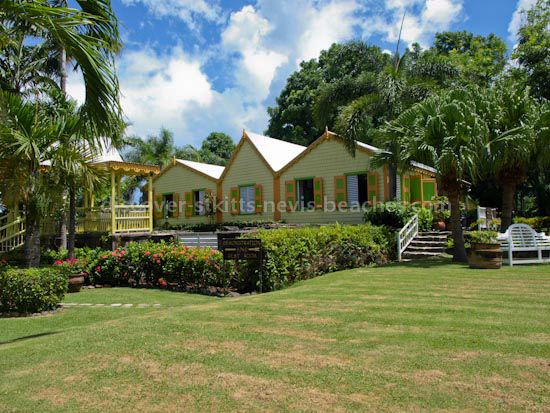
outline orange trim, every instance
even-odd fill
[[[274,221],[280,221],[281,219],[281,212],[279,208],[280,198],[280,176],[275,176],[274,179],[273,183],[274,187],[274,202],[275,206],[274,211]]]
[[[384,200],[386,201],[390,201],[389,196],[389,170],[388,165],[384,165]]]
[[[217,184],[217,188],[216,203],[223,201],[222,194],[222,184],[223,183],[219,182]],[[216,211],[216,220],[219,225],[223,222],[223,208],[217,208]]]

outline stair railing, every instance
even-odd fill
[[[397,242],[398,261],[402,261],[402,254],[408,246],[418,233],[418,214],[415,214],[398,233]]]

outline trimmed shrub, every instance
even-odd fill
[[[0,312],[36,313],[55,309],[63,298],[67,291],[68,285],[68,278],[53,268],[42,268],[18,269],[8,268],[0,272]]]
[[[402,228],[417,212],[419,215],[419,231],[431,231],[434,218],[434,213],[430,208],[426,208],[413,204],[406,205],[400,202],[394,201],[390,201],[383,204],[379,204],[369,209],[365,214],[365,221],[377,226],[387,226],[394,229]]]
[[[527,224],[538,232],[546,232],[550,231],[550,217],[534,217],[528,218],[522,217],[518,217],[513,220],[514,223],[520,223]]]
[[[264,250],[264,259],[262,271],[262,286],[264,291],[276,290],[288,286],[297,281],[312,278],[330,272],[363,266],[375,263],[385,263],[394,255],[395,237],[389,229],[366,224],[358,226],[342,225],[319,227],[311,227],[296,229],[261,230],[247,237],[261,238]],[[257,263],[249,262],[242,265],[237,271],[248,275],[240,280],[245,284],[245,289],[255,288],[259,283],[259,268]]]

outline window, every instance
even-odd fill
[[[254,184],[249,186],[244,186],[240,187],[240,214],[254,214],[255,212]]]
[[[314,198],[314,188],[313,179],[304,179],[296,181],[297,191],[297,209],[312,209],[315,207]]]
[[[164,194],[163,197],[163,214],[164,218],[169,218],[173,217],[174,213],[174,209],[173,200],[174,199],[173,194]]]
[[[358,174],[356,175],[348,175],[346,178],[347,194],[347,198],[348,206],[351,207],[364,206],[368,201],[368,190],[367,185],[368,179],[367,174]]]
[[[198,216],[204,216],[205,214],[205,191],[203,190],[195,190],[197,191],[193,191],[193,204],[194,206],[193,215]]]

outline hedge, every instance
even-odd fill
[[[312,278],[327,273],[340,270],[359,267],[374,263],[381,264],[385,263],[395,256],[395,234],[388,228],[367,224],[356,226],[342,225],[319,227],[311,227],[296,229],[261,230],[247,237],[261,238],[264,250],[264,259],[262,271],[262,287],[264,291],[276,290],[288,286],[297,281]],[[251,262],[243,265],[238,271],[248,271],[246,279],[250,284],[260,284],[258,264]]]
[[[21,269],[8,268],[0,271],[0,312],[34,313],[56,309],[66,293],[68,286],[68,278],[53,268],[43,268]]]
[[[531,217],[530,218],[520,217],[514,218],[513,223],[522,223],[528,225],[534,229],[539,232],[546,232],[550,231],[550,217],[546,216],[547,217]]]

